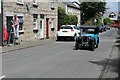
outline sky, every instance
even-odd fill
[[[116,2],[107,2],[107,3],[106,7],[109,8],[107,11],[114,12],[118,12],[118,3]]]

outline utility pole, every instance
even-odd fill
[[[0,46],[4,45],[3,44],[3,2],[4,1],[0,0]]]

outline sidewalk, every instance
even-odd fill
[[[114,47],[113,45],[113,50],[111,51],[111,55],[110,53],[108,60],[109,59],[106,67],[104,73],[103,78],[109,78],[111,80],[120,80],[120,79],[119,75],[120,77],[119,69],[120,65],[119,67],[120,61],[120,35],[119,35],[116,40]]]
[[[3,47],[2,48],[2,53],[5,53],[18,50],[23,49],[24,49],[37,46],[45,44],[50,43],[56,40],[54,39],[56,38],[49,38],[51,39],[47,39],[39,40],[41,39],[36,39],[32,41],[26,42],[22,42],[21,44],[17,45],[12,45],[8,47],[7,46]]]

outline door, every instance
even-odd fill
[[[14,18],[11,16],[7,16],[6,19],[6,23],[7,29],[11,27],[8,26],[11,26],[11,20]],[[10,43],[13,43],[14,36],[13,27],[12,29],[11,32],[12,30],[10,37]]]
[[[40,22],[40,39],[44,39],[44,19],[41,19]]]
[[[46,22],[46,39],[50,38],[49,37],[49,19],[47,17]]]

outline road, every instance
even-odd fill
[[[38,46],[25,49],[23,49],[15,51],[2,54],[2,65],[3,75],[5,75],[5,78],[97,78],[101,75],[103,68],[103,67],[105,64],[105,62],[111,53],[111,51],[117,36],[116,31],[117,30],[112,30],[104,33],[100,34],[100,43],[99,48],[95,49],[95,51],[90,51],[86,49],[82,50],[73,50],[74,46],[74,41],[56,41]],[[118,53],[118,50],[115,50],[115,53]]]

